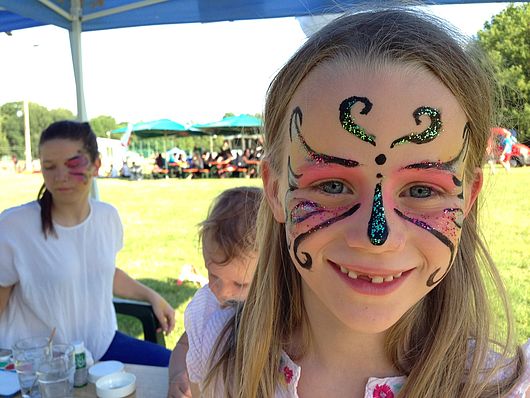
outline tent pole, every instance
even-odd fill
[[[80,0],[72,0],[71,4],[72,24],[69,33],[72,58],[76,87],[77,109],[77,117],[79,121],[87,121],[87,117],[85,105],[84,90],[82,64],[81,41],[82,21],[81,23],[82,13],[82,9]]]
[[[83,122],[88,120],[85,105],[82,64],[81,37],[82,25],[81,21],[82,13],[82,8],[80,0],[71,0],[71,8],[72,24],[69,33],[71,51],[76,87],[77,111],[77,120]],[[91,188],[91,197],[99,201],[99,192],[96,180],[97,179],[93,178]]]

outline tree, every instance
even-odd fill
[[[102,115],[97,117],[90,120],[90,124],[95,134],[99,137],[107,137],[107,132],[116,129],[117,125],[116,121],[113,117],[109,116]]]
[[[0,116],[2,120],[0,131],[5,135],[11,152],[20,158],[24,157],[25,148],[23,102],[12,102],[4,104],[0,108]],[[30,102],[29,107],[30,134],[31,140],[32,157],[38,157],[38,143],[41,132],[53,122],[58,120],[71,119],[75,119],[71,111],[64,109],[57,109],[49,111],[46,107]],[[0,132],[0,140],[2,135]]]
[[[504,102],[500,110],[500,115],[504,127],[515,128],[520,134],[518,138],[522,141],[530,139],[530,4],[515,5],[511,4],[507,8],[487,22],[482,30],[478,32],[478,40],[493,61],[497,79],[501,87]]]

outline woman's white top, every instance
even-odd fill
[[[90,213],[84,221],[74,227],[64,227],[54,223],[58,238],[49,233],[47,240],[42,232],[39,205],[36,201],[6,210],[0,214],[0,287],[14,286],[7,306],[0,316],[0,347],[9,348],[20,338],[50,334],[52,328],[56,328],[55,342],[84,341],[86,348],[91,351],[96,361],[104,354],[112,341],[117,327],[116,317],[112,301],[116,254],[123,246],[123,229],[117,210],[109,204],[90,200]]]
[[[185,311],[185,328],[188,336],[189,346],[186,360],[190,381],[202,387],[202,382],[208,369],[208,361],[217,339],[223,328],[230,319],[234,313],[234,308],[221,309],[215,297],[207,285],[197,292]],[[297,387],[302,369],[290,359],[286,353],[282,352],[281,359],[278,369],[285,379],[285,386],[277,386],[274,398],[298,398]],[[405,375],[395,377],[379,378],[373,377],[369,378],[366,385],[364,398],[394,397],[399,392],[406,380]],[[523,348],[527,359],[524,374],[519,384],[505,398],[525,398],[525,392],[530,386],[530,339]],[[494,359],[496,355],[492,355],[490,359]],[[501,373],[500,378],[504,377]],[[223,386],[218,384],[219,388]]]

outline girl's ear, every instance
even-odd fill
[[[268,161],[266,160],[262,160],[262,177],[264,189],[265,196],[270,207],[273,213],[275,220],[280,223],[286,223],[285,214],[282,202],[280,198],[279,191],[279,181],[277,176],[272,170]]]
[[[93,176],[98,176],[99,169],[101,166],[101,158],[99,157],[97,157],[93,164],[94,168],[93,172],[92,173]]]
[[[483,184],[483,173],[481,168],[477,167],[474,172],[474,176],[471,182],[469,190],[467,194],[468,199],[465,204],[464,215],[466,217],[476,200],[482,188]]]

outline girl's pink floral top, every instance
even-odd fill
[[[202,381],[206,374],[209,358],[218,336],[226,323],[232,316],[235,311],[231,308],[222,309],[207,284],[197,292],[185,311],[185,327],[189,342],[189,348],[186,359],[190,381],[200,386]],[[283,353],[278,369],[285,382],[276,389],[275,398],[298,398],[297,387],[301,373],[301,368],[288,357],[287,353]],[[372,377],[368,379],[365,389],[364,398],[391,398],[396,397],[406,380],[406,376],[395,376],[397,377],[378,378]],[[524,398],[526,390],[530,388],[530,339],[523,347],[526,359],[524,374],[519,383],[505,398]],[[498,378],[502,378],[506,375],[500,374]],[[490,359],[496,360],[493,354]]]

